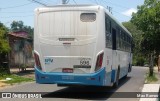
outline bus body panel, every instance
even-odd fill
[[[132,56],[130,52],[125,52],[121,50],[112,50],[112,48],[106,48],[105,14],[107,14],[115,21],[111,14],[104,9],[103,7],[99,6],[71,6],[65,6],[49,7],[43,8],[39,8],[35,10],[35,15],[36,13],[35,19],[34,42],[34,52],[38,54],[42,69],[43,70],[39,70],[35,64],[35,74],[37,83],[45,83],[68,84],[92,85],[103,86],[110,86],[116,81],[116,77],[119,66],[120,68],[120,74],[119,79],[127,75],[128,71],[128,65],[131,64],[131,56]],[[96,13],[96,20],[89,22],[82,21],[80,17],[81,17],[82,13],[86,14],[91,13]],[[98,70],[96,70],[96,64],[98,57],[99,52],[103,53],[102,67]],[[66,73],[62,70],[67,68],[74,70],[72,73]],[[121,24],[117,24],[124,28]],[[127,32],[126,29],[123,30]]]
[[[105,67],[101,69],[95,73],[78,74],[74,74],[74,75],[71,73],[62,73],[58,72],[50,73],[45,73],[39,70],[35,67],[35,73],[36,81],[37,83],[48,84],[55,84],[53,83],[60,84],[68,84],[83,85],[92,85],[99,86],[103,86],[107,85],[105,83],[105,73],[106,75]]]
[[[95,47],[97,38],[97,32],[96,32],[91,29],[96,29],[97,27],[97,23],[98,15],[95,11],[77,10],[71,11],[73,10],[63,10],[59,11],[54,9],[51,11],[40,12],[37,14],[38,18],[38,26],[37,26],[39,30],[37,31],[39,39],[39,46],[42,58],[41,56],[40,60],[42,64],[44,72],[62,72],[63,67],[64,68],[74,68],[74,73],[88,73],[92,72],[90,68],[94,68],[95,65],[93,61],[95,61],[93,57],[95,56],[94,54],[97,48]],[[82,13],[96,13],[97,15],[96,20],[92,22],[83,22],[79,19]],[[89,68],[78,68],[78,66],[84,61],[85,61],[89,62],[83,65],[88,65],[91,67]],[[50,62],[52,63],[47,63]]]

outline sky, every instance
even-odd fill
[[[26,25],[34,27],[34,9],[38,7],[44,7],[41,5],[36,3],[31,0],[1,0],[0,3],[0,22],[5,23],[3,24],[9,27],[10,27],[10,24],[14,21],[23,21],[24,23],[24,25]],[[132,12],[136,12],[138,10],[136,9],[138,5],[142,5],[144,2],[144,0],[69,0],[68,4],[96,4],[101,5],[107,8],[107,6],[112,7],[112,13],[115,18],[120,22],[130,21],[131,17]],[[36,0],[38,1],[48,5],[56,5],[61,4],[61,0]]]

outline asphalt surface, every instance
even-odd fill
[[[34,82],[17,85],[0,90],[0,92],[41,92],[46,92],[41,96],[45,98],[39,99],[0,99],[0,101],[41,101],[78,101],[93,100],[100,101],[98,100],[107,101],[137,101],[140,99],[138,98],[115,98],[116,96],[120,97],[121,95],[121,94],[127,97],[132,93],[130,92],[141,92],[143,87],[144,81],[145,78],[144,78],[148,68],[146,67],[133,67],[132,72],[128,74],[127,78],[125,78],[121,79],[119,83],[120,83],[118,88],[106,87],[85,87],[81,86],[77,87],[57,87],[57,85],[53,84],[37,84]]]

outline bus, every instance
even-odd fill
[[[127,76],[128,72],[130,72],[132,67],[132,36],[130,32],[120,23],[116,20],[108,10],[103,7],[99,5],[56,5],[58,6],[35,8],[34,37],[34,47],[35,69],[35,73],[36,83],[45,84],[69,85],[100,86],[118,86],[119,80],[120,79]]]

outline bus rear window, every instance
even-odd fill
[[[80,16],[81,21],[86,22],[92,22],[96,20],[96,14],[94,13],[82,13]]]

